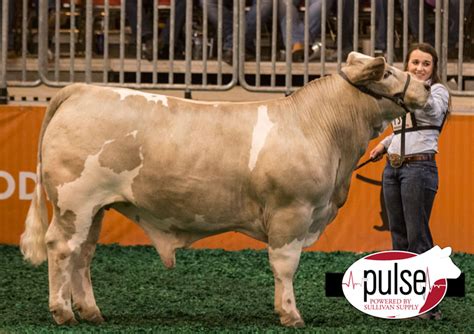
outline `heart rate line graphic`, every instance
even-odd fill
[[[428,295],[432,293],[434,288],[443,289],[445,289],[441,291],[444,295],[444,290],[448,289],[447,288],[447,280],[443,279],[438,280],[431,285],[429,272],[429,268],[427,267],[426,267],[425,274],[426,279],[425,282],[425,291],[429,291]],[[426,296],[426,292],[423,296],[423,299],[426,300],[427,294]]]
[[[347,283],[342,282],[342,285],[346,285],[344,286],[348,287],[352,285],[352,289],[355,289],[356,286],[362,286],[362,283],[357,283],[354,281],[352,271],[350,271],[349,278]],[[361,281],[364,282],[364,280]]]

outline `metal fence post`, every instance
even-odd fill
[[[192,58],[191,60],[192,52],[192,38],[193,32],[192,32],[193,2],[192,0],[187,0],[186,9],[186,21],[185,28],[186,32],[185,34],[186,38],[185,45],[185,60],[186,64],[185,77],[185,98],[191,99],[191,91],[190,87],[192,83]]]
[[[6,63],[8,50],[8,5],[8,1],[4,0],[2,3],[2,9],[1,13],[2,17],[1,41],[0,45],[1,45],[0,70],[0,104],[8,104],[8,94],[6,80]]]
[[[39,6],[38,10],[39,14],[38,23],[38,70],[40,78],[43,82],[47,80],[48,64],[48,0],[39,0]]]

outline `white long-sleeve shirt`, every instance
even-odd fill
[[[445,86],[439,83],[431,86],[431,94],[424,108],[418,109],[414,111],[416,121],[418,126],[425,126],[430,125],[441,126],[446,113],[448,111],[449,93]],[[424,129],[426,130],[410,131],[405,133],[405,155],[423,153],[438,153],[438,140],[440,132],[434,129]],[[396,134],[392,134],[383,139],[382,143],[389,154],[400,154],[401,150],[401,133]]]

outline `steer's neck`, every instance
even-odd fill
[[[291,97],[290,104],[294,106],[302,129],[309,139],[314,139],[316,146],[319,142],[324,141],[323,145],[329,144],[343,154],[348,154],[357,161],[367,148],[368,141],[372,138],[374,125],[379,122],[380,114],[380,108],[374,98],[357,90],[338,75],[333,75],[312,82],[296,92]]]

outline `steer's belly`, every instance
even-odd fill
[[[266,242],[267,237],[263,222],[263,217],[259,214],[260,210],[255,206],[250,204],[245,207],[237,208],[236,206],[220,207],[215,203],[211,206],[207,207],[202,205],[197,208],[193,206],[193,202],[181,201],[166,201],[160,202],[154,201],[155,206],[151,207],[146,207],[137,202],[137,206],[130,203],[118,203],[111,206],[115,209],[143,227],[146,225],[148,229],[157,230],[168,233],[179,233],[188,235],[193,242],[204,237],[230,231],[235,231],[243,233],[258,240]]]

